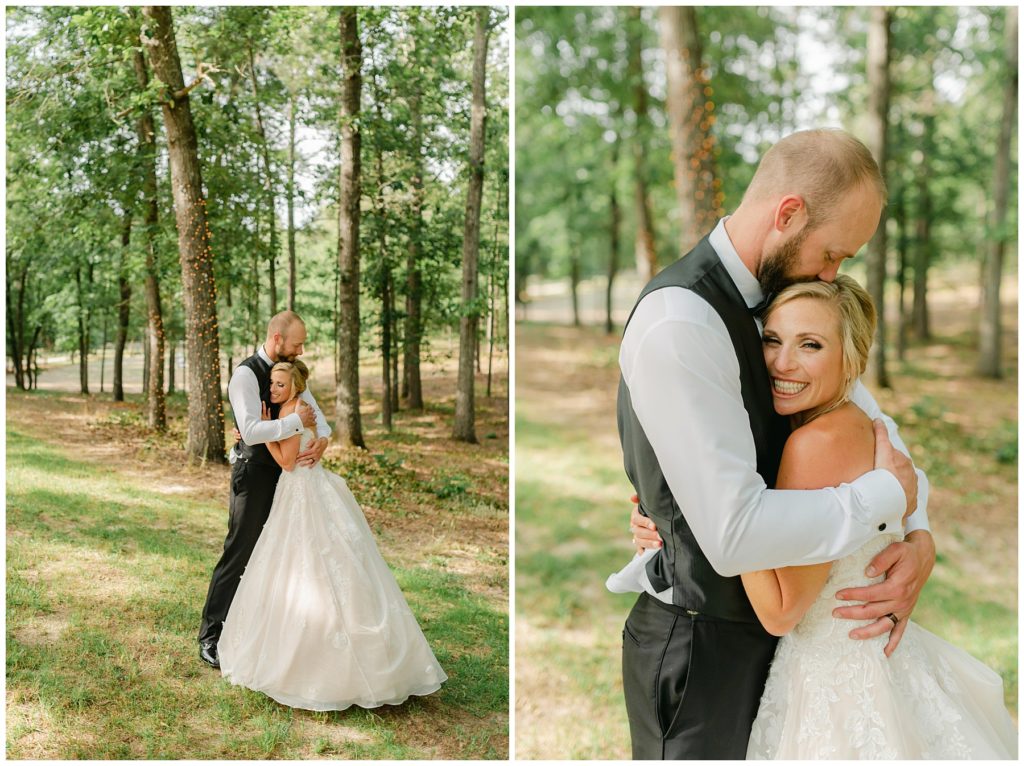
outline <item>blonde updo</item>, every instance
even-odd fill
[[[293,396],[297,396],[306,390],[306,382],[309,376],[309,371],[305,364],[299,360],[291,362],[279,362],[274,365],[271,370],[271,374],[275,372],[285,372],[289,375],[291,383]]]
[[[842,349],[843,385],[834,401],[805,413],[800,413],[799,422],[805,423],[818,416],[834,409],[848,401],[854,384],[866,369],[877,323],[876,310],[869,294],[857,281],[847,275],[839,274],[832,283],[817,280],[793,284],[779,292],[768,307],[765,317],[766,323],[776,308],[799,298],[811,298],[825,302],[837,311]]]

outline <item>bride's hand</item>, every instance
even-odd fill
[[[266,421],[271,419],[270,412],[266,402],[261,402],[261,420]]]
[[[877,555],[870,563],[866,574],[872,577],[884,571],[887,578],[878,584],[863,587],[843,589],[836,593],[836,599],[866,602],[861,605],[839,607],[833,610],[833,615],[840,618],[860,620],[875,619],[874,623],[850,631],[850,638],[867,639],[889,632],[889,640],[884,649],[886,656],[891,656],[900,642],[921,591],[931,572],[935,559],[935,548],[931,534],[923,529],[909,533],[904,542],[893,543]],[[889,614],[899,619],[895,625]]]
[[[662,548],[663,542],[658,532],[654,521],[640,513],[637,505],[632,511],[630,519],[630,530],[633,536],[633,544],[635,545],[637,554],[642,554],[645,549]],[[639,503],[638,495],[634,494],[630,500],[635,504]]]

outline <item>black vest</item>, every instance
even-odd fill
[[[653,586],[659,591],[672,587],[675,606],[732,621],[756,622],[757,618],[746,596],[739,576],[724,577],[716,573],[701,550],[671,492],[652,448],[637,419],[625,383],[620,379],[617,408],[619,433],[624,455],[625,470],[639,497],[641,511],[654,520],[664,541],[662,549],[648,562],[646,571]],[[750,311],[706,236],[684,257],[658,274],[643,290],[636,304],[652,291],[668,287],[680,287],[691,290],[708,302],[725,323],[739,363],[742,398],[756,446],[757,470],[770,488],[774,486],[784,443],[790,430],[786,419],[776,414],[773,407],[770,380],[764,363],[761,339]],[[683,450],[703,448],[680,441],[677,449]],[[691,509],[696,513],[715,513],[715,508]]]
[[[270,375],[271,367],[256,353],[241,362],[239,366],[245,366],[253,371],[258,381],[261,401],[268,405],[272,418],[276,418],[279,410],[279,405],[272,403],[270,399]],[[244,439],[237,442],[234,448],[239,457],[248,461],[275,467],[279,467],[264,444],[249,445],[245,443]],[[236,428],[238,427],[236,418]]]

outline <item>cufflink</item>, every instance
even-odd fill
[[[886,528],[886,523],[883,523],[879,525],[878,530],[880,531],[884,531]]]

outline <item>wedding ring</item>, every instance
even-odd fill
[[[887,613],[889,614],[884,615],[893,622],[893,626],[896,627],[899,623],[899,618],[892,613]]]

